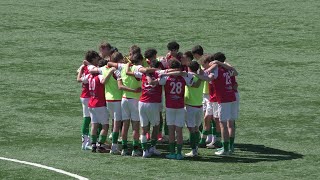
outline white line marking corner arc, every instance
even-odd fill
[[[54,171],[58,173],[67,175],[68,176],[73,177],[80,180],[88,180],[88,178],[83,177],[76,174],[70,173],[60,169],[58,169],[51,167],[35,163],[25,161],[21,161],[16,159],[12,159],[3,157],[0,157],[0,160],[2,160],[14,162],[28,165],[37,167],[49,170]]]

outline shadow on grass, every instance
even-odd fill
[[[294,152],[286,151],[269,147],[263,146],[265,145],[245,144],[236,144],[235,147],[235,152],[230,156],[225,156],[225,157],[214,155],[215,150],[210,150],[210,155],[206,154],[205,155],[199,154],[201,155],[199,157],[189,158],[185,157],[184,160],[193,161],[211,162],[232,163],[254,163],[266,161],[271,161],[269,162],[278,161],[291,160],[295,159],[299,159],[303,158],[303,155]],[[161,152],[166,152],[164,155],[164,153],[160,156],[154,158],[165,158],[165,154],[167,154],[167,150],[167,146],[163,144],[156,145],[158,149],[162,149],[165,150]],[[203,149],[199,149],[200,154]]]

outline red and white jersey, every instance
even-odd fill
[[[84,83],[82,82],[82,91],[80,97],[83,98],[90,98],[89,90],[89,86],[88,83]],[[87,78],[88,75],[89,77],[89,72],[88,67],[86,64],[83,68],[83,72],[82,77],[81,76],[82,81],[86,78]],[[81,67],[78,70],[79,72]]]
[[[142,77],[142,93],[140,97],[140,101],[146,103],[161,103],[162,99],[162,86],[158,84],[159,85],[149,85],[147,80],[147,76],[148,76],[153,80],[157,79],[159,78],[159,74],[158,72],[154,72],[154,73],[147,74],[143,74]]]
[[[214,74],[215,78],[213,81],[216,95],[217,101],[220,105],[220,103],[224,103],[236,101],[236,99],[234,91],[232,87],[231,76],[233,76],[233,71],[229,70],[227,70],[224,68],[220,66],[217,66],[219,67],[214,69],[216,69]]]
[[[177,109],[184,108],[184,102],[185,86],[191,86],[193,83],[193,76],[188,75],[187,77],[179,76],[165,76],[160,78],[159,83],[160,85],[164,85],[165,94],[166,106],[168,108],[172,108]]]
[[[215,91],[214,84],[213,80],[209,82],[209,101],[212,102],[217,102],[216,94]]]
[[[231,80],[232,86],[238,85],[237,81],[236,80],[235,76],[231,76]],[[238,91],[237,89],[233,89],[236,94]]]
[[[88,77],[89,90],[90,94],[90,98],[88,106],[89,108],[93,108],[106,106],[105,91],[104,89],[105,85],[101,83],[103,77],[104,76],[95,74],[93,75],[90,74]]]

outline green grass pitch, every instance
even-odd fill
[[[54,167],[92,179],[261,179],[319,179],[320,155],[319,131],[320,127],[320,87],[319,83],[320,35],[320,2],[316,0],[305,1],[275,0],[258,1],[248,0],[206,0],[200,1],[138,0],[134,1],[116,0],[81,0],[77,1],[65,0],[1,0],[0,5],[0,98],[0,157],[12,158]],[[159,56],[166,54],[166,44],[173,39],[180,43],[181,51],[190,50],[192,46],[199,44],[203,46],[206,53],[223,52],[239,72],[238,82],[241,99],[241,114],[237,126],[236,153],[232,157],[224,158],[215,156],[212,150],[200,149],[201,158],[177,161],[160,158],[147,159],[96,154],[80,150],[81,105],[79,100],[80,86],[75,80],[75,73],[88,49],[96,49],[101,40],[106,40],[126,55],[131,44],[137,44],[144,50],[150,47],[157,48]],[[7,161],[0,160],[0,179],[67,179],[72,178],[55,172]],[[189,151],[189,147],[185,146],[183,152]]]

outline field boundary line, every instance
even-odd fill
[[[80,180],[88,180],[88,178],[83,177],[76,174],[71,173],[63,170],[47,166],[35,163],[24,161],[19,160],[15,159],[8,158],[2,157],[0,155],[0,160],[2,160],[14,162],[28,165],[37,167],[45,169],[56,172],[62,174],[64,174],[68,176],[73,177]]]

